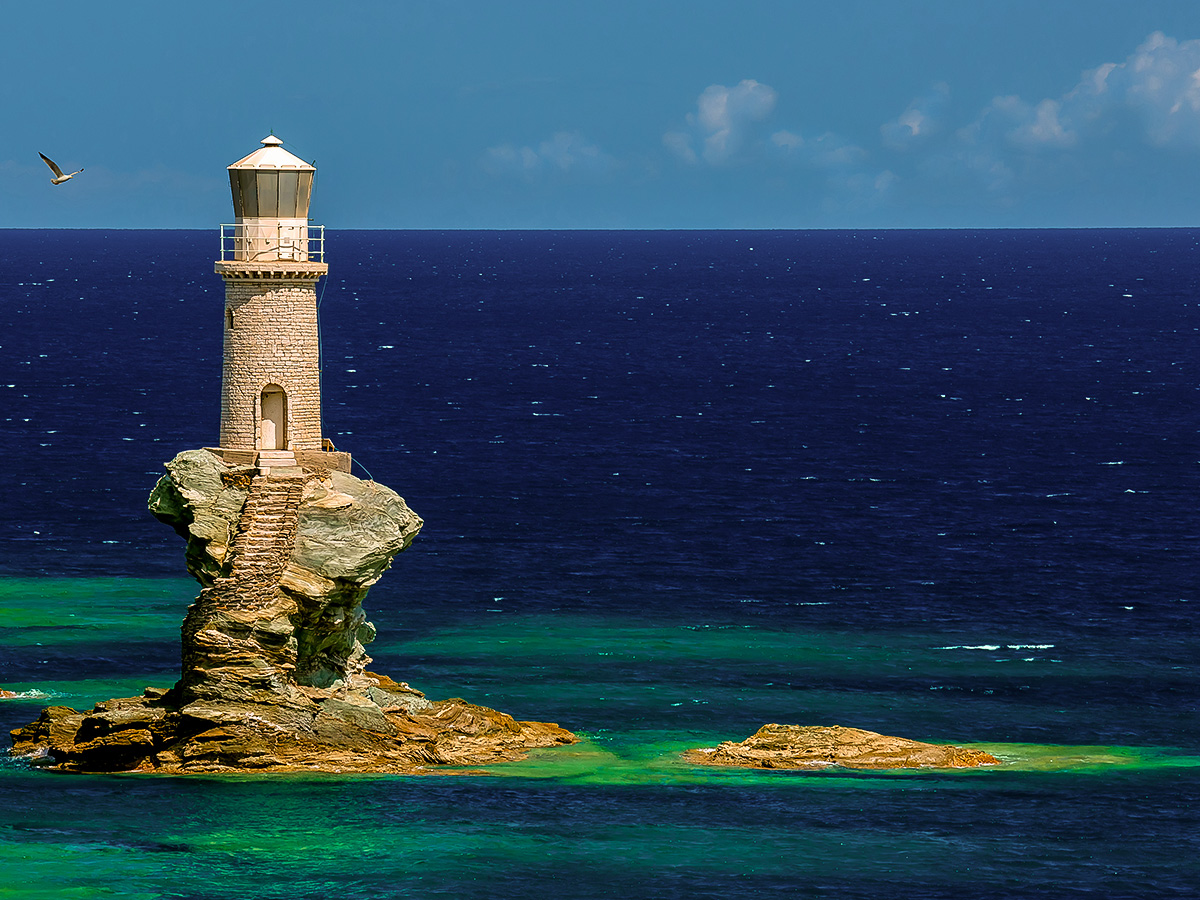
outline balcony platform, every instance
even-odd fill
[[[279,280],[315,280],[328,273],[328,264],[321,262],[315,262],[277,259],[275,260],[238,260],[216,261],[214,271],[226,279]]]

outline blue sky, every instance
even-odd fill
[[[225,166],[254,149],[270,128],[319,169],[313,219],[334,228],[743,228],[1077,226],[1184,226],[1200,224],[1200,3],[1195,0],[887,0],[691,2],[455,2],[73,2],[9,4],[0,12],[0,227],[212,227],[232,217]],[[84,174],[56,188],[37,151]]]

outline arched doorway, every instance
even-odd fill
[[[278,385],[270,384],[263,389],[260,400],[259,450],[279,450],[287,448],[287,393]]]

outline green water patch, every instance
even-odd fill
[[[69,706],[80,710],[89,709],[95,704],[108,699],[141,696],[146,687],[171,688],[180,675],[177,669],[148,672],[143,675],[117,678],[66,680],[57,680],[38,682],[10,682],[6,687],[19,695],[12,698],[0,699],[0,704],[13,705],[20,703],[37,704],[38,708],[52,705]]]
[[[495,664],[521,666],[535,659],[542,666],[600,671],[646,667],[662,660],[683,668],[691,665],[711,667],[756,665],[786,673],[819,672],[825,679],[854,678],[866,669],[878,678],[924,679],[934,683],[966,677],[1036,677],[1060,667],[1069,653],[1072,667],[1083,666],[1090,677],[1109,676],[1122,672],[1117,662],[1077,652],[1078,648],[1064,647],[1045,635],[991,635],[968,642],[934,633],[767,629],[751,625],[699,624],[671,621],[645,623],[569,613],[482,617],[408,641],[389,641],[386,623],[378,622],[381,637],[373,646],[374,651],[422,657],[449,656],[461,659],[485,658]]]
[[[1124,770],[1138,770],[1145,771],[1200,768],[1200,755],[1178,748],[1166,747],[1116,746],[1082,746],[1009,743],[973,744],[1001,760],[1003,770],[1017,772],[1071,772],[1081,774],[1101,774]]]
[[[0,628],[4,643],[11,646],[50,645],[61,647],[102,643],[157,642],[178,641],[180,625],[188,607],[198,592],[197,584],[187,579],[150,579],[109,577],[105,578],[0,578]]]
[[[549,889],[589,883],[596,887],[582,896],[604,896],[602,885],[651,881],[666,874],[704,880],[726,874],[743,877],[819,875],[844,864],[882,875],[898,864],[936,869],[945,864],[947,852],[966,854],[961,837],[954,846],[937,834],[894,834],[864,831],[848,820],[844,827],[783,831],[762,822],[752,826],[703,821],[606,821],[598,797],[560,797],[598,813],[591,823],[568,818],[569,831],[548,809],[546,819],[506,823],[469,821],[449,809],[425,809],[419,818],[354,816],[348,821],[334,819],[338,806],[323,800],[300,809],[286,802],[269,818],[235,806],[237,817],[224,824],[208,817],[198,821],[164,823],[171,838],[159,848],[138,839],[136,827],[126,839],[84,832],[0,845],[0,858],[11,857],[0,898],[114,896],[141,898],[172,896],[318,897],[447,896],[520,896],[505,890],[516,877],[528,888],[538,883]]]
[[[1119,786],[1117,808],[1152,789],[1167,790],[1173,779],[1147,777],[1155,752],[1139,748],[992,745],[1008,758],[1003,767],[969,770],[770,772],[689,766],[678,754],[716,734],[664,732],[590,735],[578,746],[533,752],[529,760],[446,777],[278,775],[224,777],[64,776],[0,766],[0,790],[10,801],[0,809],[0,897],[244,897],[521,896],[538,887],[566,896],[609,896],[670,879],[683,896],[749,895],[757,884],[802,888],[810,878],[825,884],[842,877],[863,896],[880,896],[888,883],[919,878],[969,896],[981,869],[1018,887],[1052,888],[1067,866],[1091,867],[1096,848],[1090,824],[1070,824],[1049,843],[1030,844],[1026,835],[1037,815],[1061,816]],[[1133,836],[1127,842],[1105,844],[1104,862],[1142,880],[1164,865],[1192,866],[1171,842],[1161,845]]]
[[[967,780],[1022,773],[1067,773],[1097,775],[1106,773],[1200,768],[1200,757],[1174,748],[1008,744],[969,744],[1000,759],[1000,765],[953,769],[922,768],[910,769],[853,770],[840,767],[764,770],[747,768],[703,766],[688,762],[683,755],[690,749],[716,746],[722,739],[716,734],[669,732],[640,732],[636,733],[582,735],[580,743],[571,746],[530,751],[529,759],[491,766],[444,770],[444,774],[486,775],[491,777],[544,780],[583,785],[644,785],[718,784],[756,786],[779,784],[796,786],[883,786],[896,780],[937,778],[959,783]]]
[[[1045,635],[1005,634],[967,640],[936,633],[796,630],[659,621],[646,623],[576,613],[520,616],[488,615],[404,641],[388,641],[386,634],[370,648],[377,670],[409,682],[433,697],[460,696],[525,718],[548,719],[580,732],[623,731],[662,727],[701,730],[724,729],[721,740],[741,740],[768,722],[850,726],[922,740],[945,735],[945,742],[1016,741],[1053,743],[1128,733],[1156,744],[1188,727],[1175,708],[1156,709],[1140,700],[1165,677],[1178,678],[1183,691],[1192,675],[1104,656],[1100,648],[1061,646]]]

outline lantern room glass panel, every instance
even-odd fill
[[[295,171],[281,170],[278,176],[279,194],[278,199],[279,217],[284,218],[295,218],[299,215],[297,211],[299,183],[299,173]]]
[[[299,178],[297,218],[307,218],[310,204],[313,181],[313,172],[309,171],[298,172]]]
[[[254,170],[238,170],[236,174],[240,185],[240,195],[242,202],[241,216],[248,218],[259,217],[259,210]]]
[[[243,217],[241,194],[237,170],[228,170],[235,217],[239,219]]]
[[[279,186],[279,175],[278,171],[257,170],[255,174],[258,188],[258,216],[265,218],[275,218],[279,216],[278,190]]]

